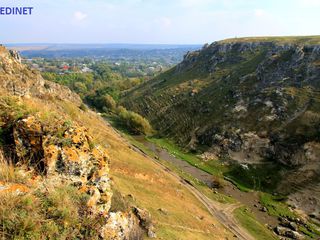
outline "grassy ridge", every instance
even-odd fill
[[[233,38],[227,39],[219,41],[219,43],[228,43],[241,42],[245,43],[246,42],[270,42],[282,44],[288,43],[309,45],[320,44],[320,38],[319,34],[314,36],[284,36],[264,37],[253,37]]]

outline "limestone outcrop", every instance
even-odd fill
[[[13,95],[27,98],[32,97],[37,97],[45,99],[59,99],[68,100],[74,103],[79,105],[81,104],[81,100],[79,96],[66,87],[49,81],[44,80],[39,72],[31,70],[25,65],[21,63],[21,58],[18,52],[10,50],[11,51],[7,50],[4,46],[0,46],[0,88]]]

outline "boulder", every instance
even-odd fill
[[[280,236],[286,237],[291,239],[295,239],[300,240],[305,238],[300,234],[297,232],[289,229],[285,227],[277,226],[274,231],[275,231],[276,234]]]
[[[133,213],[136,215],[139,220],[139,222],[141,227],[146,230],[148,237],[152,238],[156,238],[155,229],[155,228],[152,222],[150,213],[146,210],[135,207],[133,209]]]
[[[117,240],[138,239],[136,240],[142,239],[142,233],[140,228],[138,222],[137,218],[133,215],[128,213],[116,212],[117,213],[111,212],[106,224],[102,229],[101,231],[101,235],[102,239],[111,240]]]

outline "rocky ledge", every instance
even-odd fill
[[[106,219],[106,223],[100,232],[101,239],[133,239],[132,237],[138,229],[145,229],[146,233],[151,237],[155,237],[154,228],[151,222],[151,218],[147,212],[134,207],[125,212],[118,211],[114,213],[110,211],[113,195],[109,173],[109,163],[110,159],[106,148],[102,146],[93,144],[92,139],[86,128],[73,123],[61,121],[54,122],[49,125],[43,123],[35,116],[31,115],[22,119],[15,121],[9,131],[5,132],[5,145],[4,149],[5,155],[14,160],[16,166],[24,166],[33,176],[35,188],[42,188],[44,182],[59,183],[71,185],[77,187],[79,191],[88,195],[87,207],[92,215],[98,215],[102,216]],[[0,182],[0,193],[9,192],[16,194],[26,194],[32,190],[28,186],[21,184],[11,184]],[[145,224],[148,219],[149,224]]]

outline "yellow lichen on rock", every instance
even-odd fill
[[[40,150],[41,152],[42,146],[42,138],[41,140],[42,133],[42,129],[41,124],[34,116],[30,116],[28,117],[18,121],[15,126],[13,132],[17,156],[21,158],[29,157],[31,158],[34,154],[38,154]]]
[[[45,142],[43,145],[43,147],[45,160],[45,164],[47,167],[47,173],[49,174],[53,174],[55,171],[56,164],[60,154],[60,150],[58,146],[52,144],[48,145],[47,146]]]

